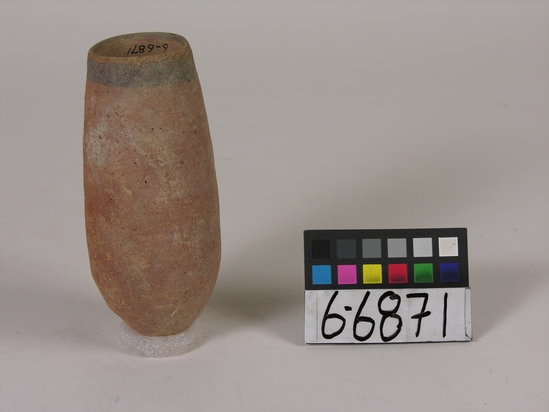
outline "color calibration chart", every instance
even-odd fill
[[[305,276],[305,343],[381,343],[467,341],[472,340],[471,309],[467,249],[467,230],[463,228],[443,229],[336,230],[309,230],[304,232]]]

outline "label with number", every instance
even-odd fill
[[[305,300],[305,343],[364,343],[466,341],[471,339],[470,288],[453,288],[451,289],[432,289],[420,290],[414,289],[378,290],[336,290],[306,291]]]
[[[447,229],[330,230],[312,230],[304,232],[305,272],[305,343],[378,343],[468,341],[472,340],[471,319],[471,306],[467,254],[467,233],[465,228]]]

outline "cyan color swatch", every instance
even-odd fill
[[[315,285],[328,285],[332,283],[331,276],[331,265],[312,265],[312,283]]]

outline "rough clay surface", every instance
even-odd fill
[[[218,273],[220,258],[219,206],[212,148],[205,109],[198,76],[181,82],[128,88],[101,84],[88,80],[86,86],[84,137],[84,178],[86,229],[92,275],[109,307],[139,333],[149,336],[169,336],[182,332],[198,317],[211,295]],[[187,64],[194,64],[188,47],[183,51],[188,54]],[[147,66],[135,56],[131,64]]]

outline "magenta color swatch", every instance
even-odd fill
[[[356,265],[338,265],[338,284],[357,284],[357,274]]]

